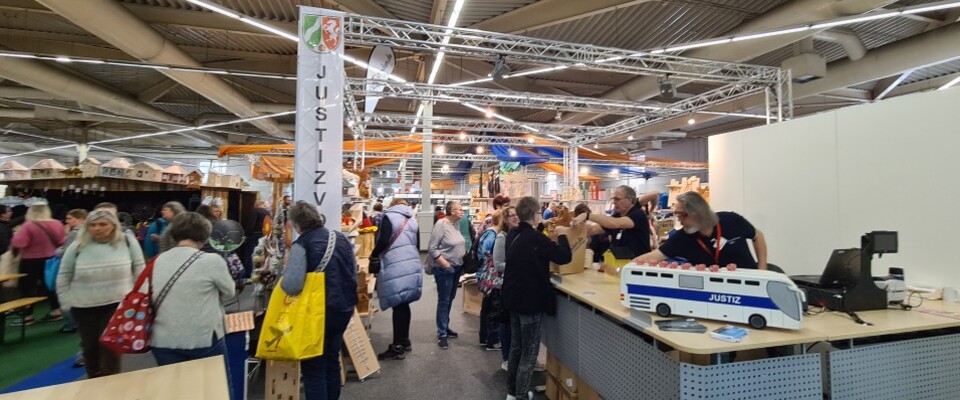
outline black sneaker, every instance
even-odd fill
[[[438,339],[438,346],[442,349],[448,349],[448,342],[446,337],[442,337]]]
[[[392,359],[397,360],[401,360],[405,359],[403,345],[390,345],[386,351],[377,355],[378,360],[388,360]]]
[[[448,338],[458,338],[459,336],[459,334],[451,329],[447,328]]]
[[[402,341],[402,344],[405,352],[411,352],[412,350],[412,344],[410,340],[408,339],[406,339]]]

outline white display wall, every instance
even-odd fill
[[[769,261],[779,265],[790,274],[820,274],[833,248],[858,247],[862,233],[874,230],[899,231],[899,253],[873,259],[874,275],[885,275],[889,266],[903,266],[908,284],[960,287],[960,258],[958,254],[956,227],[960,227],[960,187],[953,183],[957,179],[956,154],[960,147],[960,125],[955,120],[960,104],[960,87],[950,90],[905,96],[866,105],[851,107],[785,122],[711,137],[709,143],[711,202],[714,209],[738,211],[765,233],[769,246]]]

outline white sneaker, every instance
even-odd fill
[[[508,363],[507,361],[503,361],[500,367],[503,371],[508,371]]]
[[[506,400],[517,400],[517,398],[515,396],[511,395],[507,395]]]

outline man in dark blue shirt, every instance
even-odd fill
[[[588,213],[586,219],[597,224],[588,226],[590,236],[607,233],[611,238],[611,249],[617,247],[634,256],[649,252],[651,248],[650,230],[646,215],[638,202],[636,191],[627,185],[623,185],[616,188],[612,200],[614,208],[614,214],[610,216]]]
[[[658,249],[639,256],[634,261],[662,261],[668,258],[682,260],[694,264],[716,265],[723,266],[732,263],[741,268],[760,269],[767,270],[767,246],[762,232],[740,215],[732,212],[713,212],[703,197],[695,192],[688,192],[678,196],[673,210],[684,229],[674,235]],[[747,239],[753,240],[758,258],[754,259],[747,244]]]

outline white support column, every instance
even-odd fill
[[[423,131],[423,148],[422,152],[423,156],[421,166],[421,210],[418,216],[418,221],[420,236],[420,249],[426,251],[433,226],[433,206],[431,200],[431,191],[430,187],[432,178],[432,125],[431,118],[433,115],[433,102],[425,102],[423,116],[425,120],[425,127]]]

